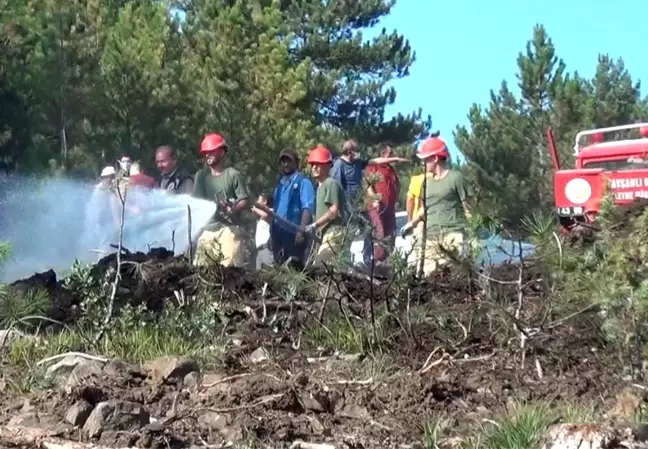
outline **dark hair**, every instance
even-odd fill
[[[273,194],[271,193],[265,192],[261,192],[259,196],[260,196],[266,199],[267,207],[272,208],[273,208]]]
[[[349,139],[344,142],[342,150],[343,154],[348,154],[352,152],[358,152],[359,150],[359,145],[360,147],[358,140],[354,138],[350,138],[352,139]]]
[[[8,164],[4,162],[0,161],[0,172],[3,172],[7,175],[9,175],[9,171],[10,172]]]
[[[156,149],[156,153],[162,151],[168,151],[171,158],[174,159],[175,159],[176,153],[176,151],[174,147],[170,145],[162,145]]]

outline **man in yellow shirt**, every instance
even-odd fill
[[[419,174],[411,177],[411,178],[406,197],[406,204],[407,218],[408,222],[412,220],[417,215],[418,211],[421,206],[421,193],[424,176],[424,174]]]

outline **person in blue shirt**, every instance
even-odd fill
[[[315,205],[315,189],[310,179],[298,170],[299,160],[297,152],[293,149],[287,149],[280,152],[281,177],[273,193],[274,213],[280,217],[299,226],[303,229],[312,222]],[[275,219],[272,223],[271,232],[272,245],[275,262],[282,263],[288,259],[292,258],[303,264],[306,256],[307,237],[303,232],[299,232]]]

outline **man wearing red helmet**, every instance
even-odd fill
[[[226,141],[221,135],[213,133],[205,136],[201,144],[200,153],[207,166],[197,172],[194,185],[194,193],[196,197],[213,201],[217,204],[217,210],[211,222],[206,228],[198,240],[194,265],[207,265],[210,261],[219,260],[221,265],[241,267],[248,263],[248,253],[245,240],[245,233],[241,226],[241,212],[249,206],[249,194],[243,177],[239,171],[231,167],[224,167],[224,159],[229,149]]]
[[[339,182],[329,176],[332,163],[332,155],[326,147],[318,145],[308,154],[308,163],[311,167],[313,177],[317,180],[318,186],[316,197],[315,221],[304,229],[309,234],[313,234],[319,230],[322,236],[321,242],[314,260],[314,265],[333,260],[339,256],[343,245],[343,226],[346,213],[346,203],[345,194]]]
[[[417,215],[403,227],[402,233],[406,234],[413,229],[417,229],[414,246],[418,261],[424,256],[423,272],[425,276],[430,275],[439,266],[447,262],[448,251],[456,253],[460,256],[464,254],[465,231],[470,217],[470,210],[467,203],[470,193],[465,183],[461,172],[449,169],[446,164],[449,154],[446,143],[438,137],[432,137],[423,142],[416,156],[422,160],[425,166],[425,176],[420,197],[424,198],[423,206],[419,210]]]

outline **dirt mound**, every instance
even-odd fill
[[[458,270],[442,269],[430,279],[373,282],[347,273],[308,272],[298,297],[286,297],[289,284],[278,272],[265,273],[226,268],[196,271],[182,258],[157,249],[149,254],[125,255],[118,301],[144,304],[156,312],[179,290],[189,294],[207,287],[219,301],[219,314],[227,317],[222,330],[224,352],[218,369],[203,373],[193,361],[168,357],[142,366],[71,356],[50,361],[48,370],[57,385],[46,392],[36,392],[18,400],[0,387],[0,445],[16,444],[16,435],[3,439],[8,429],[22,426],[77,441],[90,441],[112,447],[180,447],[221,445],[229,441],[258,441],[286,447],[298,440],[332,444],[337,448],[367,448],[398,447],[424,441],[424,425],[442,414],[452,421],[453,432],[466,435],[471,425],[489,418],[511,402],[543,401],[552,405],[567,397],[606,409],[623,386],[624,367],[615,348],[609,347],[601,337],[599,316],[593,308],[557,315],[547,296],[549,276],[540,264],[505,265],[468,275]],[[354,338],[363,349],[357,354],[346,354],[320,344],[328,338]],[[23,286],[44,285],[61,295],[70,295],[50,273],[21,281]],[[95,278],[111,280],[115,273],[117,259],[111,255],[92,268]],[[350,337],[335,329],[341,321]],[[12,367],[0,366],[0,371],[9,372]]]
[[[285,294],[286,282],[285,278],[277,278],[274,273],[251,272],[244,269],[227,267],[215,267],[203,272],[192,267],[184,256],[177,256],[163,248],[152,248],[149,253],[126,253],[122,255],[119,286],[115,303],[116,310],[127,303],[136,306],[145,305],[148,311],[161,311],[166,303],[180,293],[188,297],[197,293],[199,289],[211,286],[223,290],[222,300],[238,302],[243,298],[249,302],[258,301],[263,291],[270,296],[281,297]],[[515,281],[519,280],[520,270],[518,266],[505,264],[491,268],[488,273],[472,273],[468,275],[460,270],[447,267],[434,274],[431,278],[421,280],[411,277],[401,280],[403,288],[409,289],[413,303],[427,302],[429,298],[441,295],[454,300],[462,300],[477,293],[485,280],[489,279],[497,283],[498,296],[506,296],[515,292]],[[370,281],[368,277],[355,273],[333,272],[329,270],[312,270],[306,273],[312,285],[328,285],[328,290],[346,298],[363,310],[367,308],[370,302],[377,304],[386,302],[394,292],[394,279],[387,279]],[[52,270],[12,283],[10,287],[19,293],[39,289],[47,291],[52,301],[51,318],[67,323],[73,322],[76,318],[79,305],[85,300],[84,293],[68,289]],[[98,285],[104,285],[105,295],[109,294],[111,285],[115,277],[117,266],[117,254],[111,254],[101,259],[90,271],[91,278]],[[524,267],[521,282],[526,293],[535,294],[545,287],[533,280],[540,277],[541,266],[532,264]],[[300,290],[300,301],[319,301],[322,295],[321,287]]]
[[[424,424],[436,416],[462,416],[451,425],[456,433],[465,435],[472,423],[494,418],[493,411],[500,410],[510,402],[543,401],[552,405],[568,397],[601,407],[611,404],[622,385],[617,357],[595,338],[587,314],[571,323],[531,337],[523,358],[517,342],[507,346],[495,340],[485,318],[479,316],[480,306],[473,304],[467,316],[476,316],[475,322],[442,327],[437,322],[425,320],[413,326],[411,336],[402,331],[391,350],[385,347],[382,354],[395,356],[380,364],[367,354],[318,356],[316,350],[285,345],[281,337],[267,328],[263,346],[251,346],[252,336],[242,341],[237,357],[226,358],[221,371],[201,373],[195,362],[178,358],[162,358],[139,367],[116,361],[98,361],[70,355],[50,368],[59,387],[15,400],[2,397],[0,412],[0,445],[9,443],[2,439],[4,429],[25,426],[75,441],[89,441],[110,447],[188,447],[192,445],[220,445],[232,441],[259,441],[283,448],[298,440],[332,444],[336,447],[398,447],[424,440]],[[451,318],[447,310],[435,309],[438,321]],[[457,304],[457,309],[467,307],[467,303]],[[462,321],[465,315],[455,315]]]

